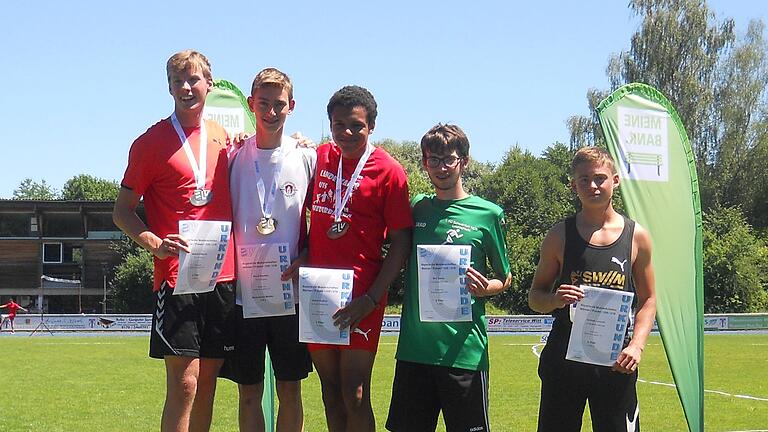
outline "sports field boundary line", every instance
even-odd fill
[[[755,396],[747,395],[733,394],[717,390],[710,390],[704,389],[704,392],[724,396],[757,401],[768,402],[768,398],[764,398]],[[637,381],[643,383],[677,388],[676,384],[672,383],[667,383],[655,381],[645,380],[638,377]],[[541,349],[546,344],[540,343],[532,345],[531,349],[533,354],[538,358],[541,356]],[[752,432],[750,431],[743,431],[746,432]]]

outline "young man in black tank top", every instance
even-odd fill
[[[556,319],[540,360],[539,373],[542,383],[538,431],[580,431],[585,402],[589,401],[593,431],[639,431],[638,410],[636,391],[637,370],[648,335],[652,327],[656,308],[654,275],[651,260],[651,240],[647,231],[638,224],[616,212],[612,206],[613,192],[619,184],[619,178],[612,158],[605,150],[594,147],[585,147],[578,150],[571,164],[571,186],[578,195],[582,208],[576,215],[555,225],[546,236],[541,246],[540,258],[529,295],[529,305],[535,311],[552,314]],[[612,367],[594,365],[565,359],[571,328],[569,306],[583,298],[584,292],[579,285],[588,285],[634,292],[636,300],[634,330],[631,337],[627,334],[622,351]],[[611,278],[590,278],[594,272],[611,272]]]

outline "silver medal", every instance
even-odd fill
[[[191,204],[198,207],[206,205],[211,202],[213,194],[210,190],[204,189],[195,189],[192,195],[189,200]]]

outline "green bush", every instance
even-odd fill
[[[709,313],[725,313],[763,312],[768,310],[768,248],[765,241],[756,236],[740,209],[733,207],[725,207],[717,206],[704,213],[703,224],[705,310]]]

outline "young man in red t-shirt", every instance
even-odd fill
[[[370,380],[381,328],[388,287],[397,276],[409,252],[412,222],[406,175],[401,165],[382,149],[374,147],[367,142],[374,128],[377,112],[376,102],[369,91],[359,86],[347,86],[334,93],[327,106],[333,141],[317,148],[317,163],[311,210],[308,265],[314,267],[354,269],[352,301],[333,315],[338,328],[350,328],[350,346],[309,344],[311,357],[320,378],[327,422],[329,431],[374,431],[375,423],[370,398]],[[385,236],[392,241],[385,259],[381,252]],[[347,187],[354,188],[347,194]]]
[[[131,147],[128,164],[114,209],[113,220],[130,238],[154,254],[154,289],[156,300],[150,343],[150,357],[164,359],[167,377],[167,390],[161,425],[163,431],[209,430],[217,375],[224,358],[224,323],[234,304],[234,247],[227,247],[222,257],[214,290],[210,292],[173,295],[178,276],[180,251],[191,252],[187,240],[179,234],[179,222],[183,220],[202,221],[232,221],[227,163],[229,139],[221,125],[202,119],[205,99],[213,84],[210,65],[206,57],[195,51],[188,50],[174,54],[167,62],[167,75],[170,93],[174,100],[174,111],[171,116],[158,122],[137,139]],[[147,225],[136,215],[136,208],[143,195]]]
[[[2,329],[2,325],[7,321],[10,325],[11,333],[15,333],[14,322],[16,315],[18,310],[23,310],[24,312],[28,312],[28,310],[15,303],[14,298],[11,298],[7,304],[0,305],[0,309],[8,309],[8,315],[0,321],[0,332]]]

